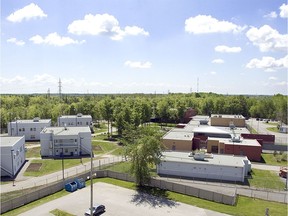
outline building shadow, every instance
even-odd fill
[[[163,206],[174,207],[178,205],[180,205],[179,204],[172,200],[168,199],[168,192],[165,190],[157,188],[145,186],[140,186],[142,187],[138,187],[136,191],[137,191],[136,194],[133,195],[131,202],[135,203],[136,205],[147,204],[154,208]]]

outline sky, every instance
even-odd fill
[[[243,94],[262,95],[287,94],[288,42],[287,26],[288,10],[287,1],[277,0],[144,0],[31,0],[1,0],[1,60],[0,93],[30,94],[35,93],[59,93],[59,84],[61,88],[61,93],[87,93],[91,94],[112,93],[173,93],[212,92],[220,94]]]

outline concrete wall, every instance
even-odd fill
[[[201,189],[196,187],[184,185],[177,183],[173,183],[168,181],[157,179],[151,179],[150,184],[147,186],[155,187],[192,196],[193,196],[212,201],[229,205],[235,205],[237,196],[235,193],[231,194],[224,194],[220,192],[210,191],[211,190]],[[85,173],[72,178],[66,179],[65,182],[59,182],[45,186],[30,193],[28,193],[5,202],[1,202],[1,214],[31,202],[60,191],[64,189],[65,184],[72,181],[76,178],[80,178],[87,179],[88,176],[90,176],[90,172]],[[119,173],[111,171],[105,170],[101,171],[96,171],[96,177],[99,178],[103,177],[107,177],[133,182],[136,180],[127,174]]]

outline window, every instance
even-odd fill
[[[36,128],[34,128],[34,131],[36,131]]]
[[[30,127],[30,131],[33,131],[32,127],[31,129]]]
[[[68,149],[65,149],[65,153],[68,153]]]
[[[87,125],[89,125],[87,121],[86,124]]]
[[[23,133],[25,130],[25,128],[22,128]]]
[[[19,132],[21,132],[21,128],[19,128]]]

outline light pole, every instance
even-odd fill
[[[93,154],[92,141],[91,144],[91,150],[90,154],[91,158],[91,166],[90,175],[91,185],[90,190],[91,188],[90,200],[91,198],[90,203],[90,215],[92,216],[93,214]]]
[[[12,169],[12,173],[11,173],[13,180],[13,186],[15,186],[14,183],[14,157],[13,159],[14,153],[13,155],[14,149],[11,149],[11,155]]]

